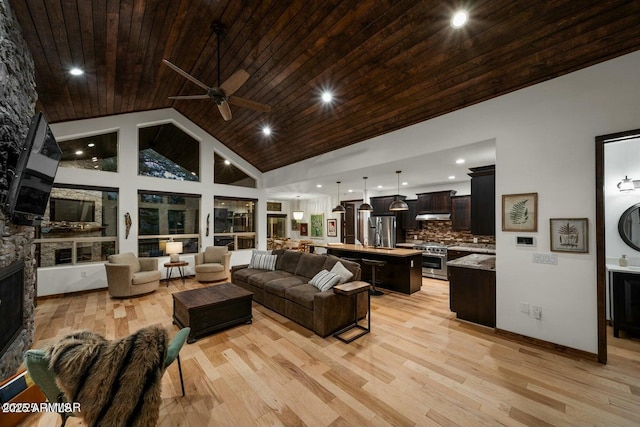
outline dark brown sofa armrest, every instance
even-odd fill
[[[248,268],[249,266],[249,264],[245,264],[241,265],[236,265],[231,267],[231,271],[232,273],[236,271],[241,269]]]

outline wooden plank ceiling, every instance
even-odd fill
[[[263,172],[268,171],[416,123],[640,49],[640,1],[544,1],[480,0],[469,3],[470,22],[462,30],[454,30],[448,23],[458,1],[424,0],[334,0],[330,1],[174,0],[9,0],[35,60],[39,107],[53,123],[172,106]],[[200,94],[204,91],[161,63],[166,58],[208,85],[217,85],[217,38],[212,26],[217,21],[228,27],[222,40],[220,73],[222,82],[240,68],[251,74],[235,95],[272,106],[270,114],[232,106],[233,120],[224,122],[213,100],[170,101],[170,95]],[[318,96],[324,87],[335,91],[336,101],[329,107],[321,103]],[[85,67],[86,74],[79,78],[67,74],[71,66]],[[268,123],[275,133],[269,137],[261,136],[260,127]]]

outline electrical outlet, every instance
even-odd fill
[[[476,237],[473,238],[473,243],[476,244],[478,243],[478,238]]]
[[[534,305],[533,307],[532,305],[532,313],[534,318],[538,320],[540,320],[542,316],[542,306],[538,306]]]
[[[85,271],[81,271],[80,275],[81,275],[82,278],[86,278],[87,276],[87,272]]]
[[[520,309],[522,313],[529,315],[530,313],[530,305],[527,303],[521,302],[520,305]]]
[[[557,265],[557,255],[553,254],[546,254],[534,253],[533,256],[533,263],[544,264],[553,265]]]

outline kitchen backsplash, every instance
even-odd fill
[[[413,230],[407,230],[405,237],[406,241],[419,240],[429,242],[439,242],[448,245],[463,243],[474,243],[474,238],[477,238],[477,243],[486,244],[495,244],[495,236],[482,236],[474,235],[469,232],[463,231],[452,231],[452,222],[449,220],[439,220],[437,221],[419,221],[422,228]]]

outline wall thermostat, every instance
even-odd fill
[[[534,247],[536,246],[536,242],[535,237],[531,236],[516,236],[516,246]]]

